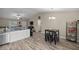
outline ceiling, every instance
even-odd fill
[[[16,16],[19,15],[23,18],[28,19],[32,16],[38,13],[42,12],[46,12],[59,11],[79,11],[79,9],[77,8],[0,8],[0,17],[7,18],[16,19]]]

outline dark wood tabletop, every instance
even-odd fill
[[[51,31],[51,33],[56,32],[58,37],[58,42],[59,40],[59,30],[57,29],[45,29],[45,33],[46,35],[46,31],[50,33]]]
[[[47,29],[44,31],[53,31],[58,32],[60,30],[56,29]]]

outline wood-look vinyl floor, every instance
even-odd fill
[[[60,42],[57,43],[57,45],[54,45],[54,43],[50,44],[49,42],[45,42],[44,37],[44,35],[40,33],[34,33],[34,36],[32,37],[30,37],[26,39],[21,40],[7,44],[0,46],[0,50],[79,50],[79,43],[75,43],[68,41],[64,39],[60,39]]]

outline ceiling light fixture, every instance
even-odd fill
[[[56,17],[52,16],[50,17],[49,15],[49,19],[56,19]]]
[[[17,14],[16,18],[19,19],[21,18],[21,15]]]
[[[49,21],[51,19],[50,15],[49,17]]]
[[[53,16],[50,18],[55,19],[57,18]]]

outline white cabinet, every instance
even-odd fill
[[[24,38],[30,37],[30,30],[28,29],[26,30],[21,30],[10,32],[9,33],[9,42],[13,42],[19,40],[26,39]]]
[[[30,29],[25,29],[27,30],[20,30],[8,32],[0,34],[0,45],[12,42],[24,39],[30,37]]]
[[[4,34],[0,34],[0,45],[4,44],[9,42],[9,37],[8,33],[2,33]]]

